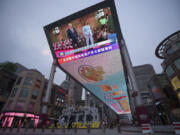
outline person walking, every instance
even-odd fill
[[[64,123],[64,119],[65,120],[63,116],[59,121],[60,126],[63,127]]]
[[[73,119],[72,115],[69,120],[68,128],[71,129],[72,127]]]

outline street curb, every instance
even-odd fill
[[[175,132],[173,131],[154,131],[154,133],[166,133],[175,134]],[[129,130],[122,130],[120,131],[129,132],[138,133],[142,133],[142,131]]]

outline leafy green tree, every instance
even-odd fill
[[[11,62],[7,62],[0,64],[0,69],[3,69],[10,72],[15,72],[17,68],[16,64],[15,64]]]

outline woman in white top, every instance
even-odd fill
[[[86,40],[86,44],[87,46],[93,44],[94,44],[93,38],[93,34],[89,24],[87,23],[89,22],[86,22],[82,29],[83,33],[84,36]]]

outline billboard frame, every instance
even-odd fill
[[[123,36],[121,31],[120,26],[116,9],[114,0],[105,0],[101,2],[84,9],[77,12],[61,19],[50,24],[45,26],[44,27],[45,34],[51,51],[52,56],[53,54],[53,59],[55,59],[56,63],[58,63],[58,59],[56,57],[55,53],[54,53],[52,44],[51,39],[49,33],[49,31],[56,27],[58,27],[60,26],[68,23],[71,22],[71,21],[84,16],[88,14],[98,10],[104,8],[110,7],[110,11],[111,11],[114,25],[115,29],[116,27],[115,32],[117,36],[117,39],[120,50],[120,54],[122,61],[122,63],[126,85],[127,89],[127,93],[129,98],[129,106],[131,111],[130,99],[131,100],[130,98],[128,88],[129,90],[127,74],[127,69],[125,64],[125,60],[123,56],[122,51],[121,49],[123,44],[121,43],[123,39]],[[60,65],[61,64],[57,64],[57,65],[60,69],[74,80],[94,96],[100,100],[103,104],[109,108],[104,102],[100,99],[81,83],[76,79],[69,73],[63,69]],[[116,113],[113,109],[110,108],[112,110]],[[116,114],[118,115],[122,115],[122,114]]]

